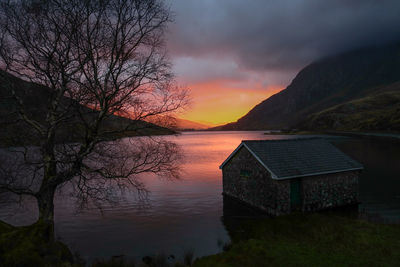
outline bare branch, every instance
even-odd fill
[[[53,223],[53,199],[56,189],[67,184],[73,185],[76,195],[84,204],[91,199],[97,202],[114,199],[113,188],[134,188],[139,192],[147,192],[141,177],[142,173],[153,173],[166,177],[178,178],[179,149],[176,145],[159,138],[137,138],[113,140],[129,132],[138,135],[150,135],[163,129],[150,123],[163,118],[169,118],[188,104],[188,92],[176,85],[164,47],[164,35],[167,25],[171,20],[169,11],[160,0],[67,0],[29,1],[0,1],[0,82],[4,92],[10,92],[7,97],[0,92],[0,124],[8,128],[10,119],[15,125],[8,131],[18,136],[25,131],[33,134],[21,142],[25,147],[0,151],[8,160],[0,161],[0,190],[7,190],[17,195],[33,195],[38,201],[40,218]],[[4,112],[3,103],[12,107],[11,112]],[[27,143],[36,144],[40,147],[27,146]]]

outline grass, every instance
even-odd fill
[[[282,217],[251,220],[245,220],[237,226],[230,227],[230,222],[224,222],[232,238],[232,243],[228,251],[199,259],[195,262],[194,266],[329,266],[400,266],[400,225],[378,225],[355,219],[346,218],[333,215],[315,214],[296,214]]]
[[[85,266],[100,267],[182,267],[191,266],[194,254],[192,249],[184,251],[182,263],[178,261],[173,264],[166,255],[160,254],[144,257],[142,261],[137,263],[131,259],[127,259],[123,256],[119,257],[113,257],[109,259],[99,259],[95,260],[89,265],[78,255],[73,256],[68,247],[59,241],[48,243],[44,241],[43,236],[44,228],[39,222],[29,226],[16,227],[0,221],[0,267],[14,267],[33,266],[37,267],[46,266],[81,267]]]
[[[393,91],[376,94],[371,95],[342,104],[327,109],[309,116],[306,122],[302,127],[315,130],[330,130],[353,131],[391,131],[400,132],[400,92],[398,89],[397,91]]]
[[[375,224],[353,218],[339,216],[333,213],[319,213],[315,214],[295,214],[273,218],[250,218],[234,219],[224,218],[223,222],[233,242],[224,245],[224,252],[195,260],[193,264],[193,251],[189,250],[185,252],[182,263],[170,263],[166,256],[156,256],[146,261],[136,263],[120,258],[105,260],[98,260],[92,263],[92,266],[149,266],[153,267],[168,266],[182,267],[187,266],[297,266],[400,266],[400,225],[391,225]],[[59,242],[47,244],[40,240],[41,225],[37,224],[24,227],[16,227],[0,222],[0,266],[81,266],[73,263],[72,256],[67,247]]]
[[[43,227],[40,223],[22,227],[15,227],[0,221],[0,266],[48,266],[72,266],[73,257],[67,246],[58,241],[50,243],[44,242],[42,237]]]

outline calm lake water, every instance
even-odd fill
[[[171,181],[151,176],[142,177],[150,193],[146,202],[139,200],[134,192],[126,193],[117,206],[106,206],[101,210],[93,208],[78,212],[72,199],[64,195],[57,195],[55,202],[56,233],[58,238],[89,261],[95,258],[108,258],[114,255],[123,255],[139,259],[144,256],[160,253],[182,257],[184,250],[193,250],[196,257],[220,252],[224,243],[229,242],[229,236],[222,222],[224,211],[222,194],[222,174],[218,167],[242,140],[296,138],[296,136],[265,135],[261,132],[186,132],[178,136],[169,136],[165,138],[171,139],[181,146],[184,155],[183,174],[180,180]],[[400,144],[344,138],[332,137],[332,142],[344,151],[362,163],[365,168],[360,181],[360,199],[362,203],[359,208],[368,218],[388,222],[400,222]],[[26,201],[21,207],[10,204],[0,206],[0,220],[16,225],[26,225],[34,222],[37,216],[35,201]]]

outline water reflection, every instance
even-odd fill
[[[400,144],[389,141],[362,139],[337,139],[334,143],[337,147],[364,165],[364,169],[360,177],[360,202],[359,211],[363,217],[371,221],[387,223],[400,223]]]
[[[168,139],[177,143],[183,150],[184,160],[182,164],[183,174],[181,179],[172,181],[148,175],[142,177],[150,193],[146,202],[139,201],[136,192],[127,192],[117,206],[105,206],[102,211],[93,207],[77,213],[74,201],[66,194],[57,194],[55,202],[56,235],[64,242],[87,259],[104,258],[123,254],[129,257],[139,258],[156,253],[182,255],[184,250],[194,249],[195,257],[220,252],[222,243],[230,242],[230,236],[225,227],[225,219],[259,215],[234,203],[224,201],[222,195],[222,175],[218,167],[239,144],[242,140],[296,138],[296,136],[265,135],[261,132],[189,132],[178,136],[169,136]],[[334,138],[335,145],[365,165],[360,184],[361,208],[373,212],[379,212],[380,216],[395,218],[400,217],[400,199],[399,195],[400,181],[400,164],[396,163],[400,157],[400,146],[371,143],[361,140]],[[0,205],[0,219],[16,225],[22,225],[34,222],[37,216],[36,203],[26,200],[23,207]]]

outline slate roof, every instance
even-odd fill
[[[363,169],[362,165],[339,150],[326,140],[319,138],[302,138],[298,139],[276,140],[244,140],[239,146],[220,166],[221,169],[237,151],[242,147],[246,147],[257,160],[270,172],[273,179],[285,179],[324,174]]]

